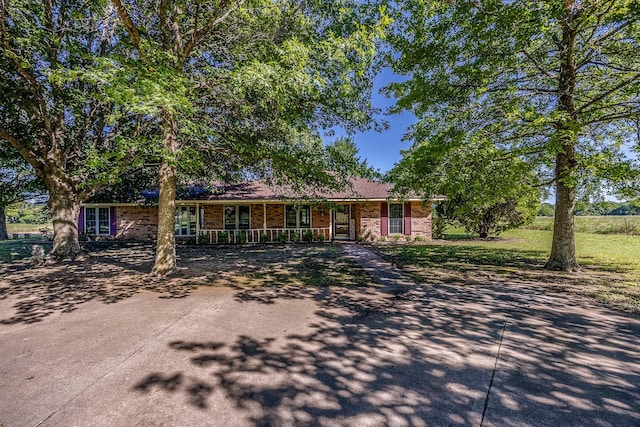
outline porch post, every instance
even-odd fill
[[[333,240],[333,209],[329,209],[329,239],[330,241]]]
[[[196,202],[196,239],[200,234],[200,227],[201,217],[200,210],[200,206],[199,202]]]
[[[266,203],[263,203],[263,233],[266,234],[267,224],[267,212]]]

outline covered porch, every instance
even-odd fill
[[[350,218],[351,208],[350,204],[333,205],[323,204],[308,204],[264,201],[260,203],[194,203],[182,202],[176,207],[175,230],[176,237],[181,240],[194,239],[201,244],[231,244],[281,242],[318,242],[338,239],[355,240],[355,224]]]

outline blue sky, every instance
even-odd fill
[[[391,70],[385,69],[374,79],[374,91],[372,99],[374,107],[381,109],[382,113],[379,118],[387,121],[389,125],[388,129],[381,132],[370,131],[358,133],[352,136],[359,149],[360,158],[367,160],[372,167],[384,173],[391,169],[395,163],[401,159],[400,150],[409,148],[412,143],[401,140],[409,127],[417,121],[416,117],[407,111],[401,114],[386,115],[386,110],[395,104],[395,100],[378,93],[381,88],[394,81],[401,81],[402,77],[394,74]],[[336,129],[336,135],[329,137],[325,137],[325,141],[329,142],[345,134]]]

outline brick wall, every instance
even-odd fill
[[[135,239],[152,240],[156,237],[158,212],[157,207],[123,206],[117,206],[116,211],[117,234],[115,238],[124,239]],[[355,220],[356,226],[356,237],[362,238],[366,241],[375,241],[380,240],[380,218],[381,202],[366,202],[352,205],[352,216]],[[421,202],[411,202],[411,236],[432,240],[432,217],[430,205],[423,207]],[[205,229],[223,229],[223,205],[205,205],[203,223]],[[267,204],[267,228],[284,228],[284,204]],[[312,208],[312,228],[328,228],[330,224],[330,211],[327,206],[321,204]],[[251,227],[255,229],[262,229],[264,222],[264,206],[260,204],[251,204]]]
[[[158,211],[157,207],[125,206],[118,206],[116,209],[116,238],[121,239],[130,239],[151,240],[155,239],[157,233]]]
[[[267,204],[267,228],[284,228],[284,221],[285,209],[283,204]]]
[[[415,202],[411,202],[411,235],[415,237],[421,237],[430,240],[432,239],[432,222],[431,207],[428,203],[423,209],[422,202]]]
[[[219,230],[224,228],[223,217],[223,205],[204,205],[203,229],[209,229]]]
[[[312,208],[312,214],[311,212],[312,220],[312,228],[328,228],[330,225],[330,210],[326,205],[322,204]]]
[[[381,202],[367,202],[360,205],[359,209],[360,219],[360,226],[359,235],[366,241],[375,241],[380,239],[380,229],[381,207]]]
[[[250,225],[252,229],[262,229],[264,226],[264,204],[252,204],[250,210],[251,208],[251,225]]]

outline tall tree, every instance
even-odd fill
[[[176,270],[174,215],[177,177],[180,172],[208,170],[213,177],[262,176],[294,184],[329,186],[338,184],[338,177],[329,173],[334,159],[345,153],[344,149],[324,149],[315,127],[330,127],[341,122],[352,129],[369,126],[371,70],[377,36],[381,35],[377,12],[371,19],[356,12],[365,6],[356,1],[319,2],[262,0],[246,1],[221,0],[206,2],[184,0],[132,1],[111,0],[112,4],[128,34],[133,54],[120,62],[129,75],[135,75],[135,82],[127,83],[132,92],[126,102],[133,108],[144,109],[159,122],[162,133],[161,165],[158,176],[159,198],[159,220],[155,263],[152,273],[161,277]]]
[[[397,109],[411,109],[420,118],[411,135],[417,143],[440,139],[443,150],[461,146],[476,138],[492,138],[496,146],[524,159],[537,168],[541,181],[555,184],[556,204],[553,241],[547,268],[571,271],[579,268],[576,258],[574,239],[574,209],[577,195],[585,183],[595,177],[602,183],[637,182],[640,168],[636,159],[631,154],[634,125],[640,114],[640,2],[633,0],[591,0],[517,1],[489,0],[428,2],[420,0],[398,1],[397,27],[390,42],[400,56],[390,61],[396,72],[409,76],[405,82],[390,85],[387,90],[398,98]],[[444,142],[446,133],[462,131],[466,137]]]
[[[48,204],[53,218],[54,238],[52,253],[56,258],[74,258],[80,252],[77,225],[80,204],[89,198],[99,189],[116,181],[123,170],[135,164],[136,147],[132,146],[132,139],[145,128],[145,123],[117,109],[111,97],[109,84],[98,83],[95,78],[78,78],[91,75],[85,70],[93,70],[97,73],[105,67],[104,55],[114,55],[118,40],[109,15],[105,13],[105,3],[68,0],[17,0],[0,2],[0,139],[3,149],[10,149],[17,153],[32,167],[34,172],[44,183],[49,194]]]
[[[447,196],[447,200],[439,204],[437,212],[440,221],[450,224],[463,225],[467,231],[486,239],[490,232],[497,233],[520,226],[533,220],[540,205],[540,189],[537,185],[537,179],[531,165],[503,150],[497,150],[491,141],[475,141],[462,145],[454,144],[455,148],[443,149],[450,140],[465,136],[461,133],[448,135],[442,140],[430,140],[414,147],[388,174],[388,179],[395,184],[396,190],[402,193],[409,191],[420,195],[427,201],[433,194],[442,194]]]

